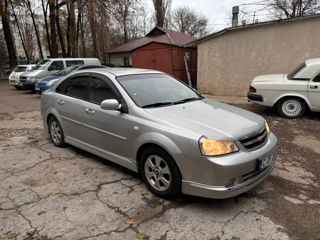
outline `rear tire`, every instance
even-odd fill
[[[51,140],[56,147],[65,147],[66,145],[66,144],[64,140],[64,136],[63,131],[58,121],[55,117],[51,117],[48,124],[49,132]]]
[[[140,160],[139,166],[142,179],[145,183],[150,191],[156,195],[163,198],[168,199],[174,198],[181,194],[181,177],[180,172],[172,157],[165,151],[160,148],[154,147],[150,147],[144,151]]]
[[[296,98],[287,98],[280,101],[277,106],[278,111],[281,116],[287,118],[292,119],[301,117],[305,112],[307,108],[307,107],[304,101],[300,99]]]

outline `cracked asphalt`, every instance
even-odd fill
[[[279,154],[274,171],[264,182],[251,191],[234,198],[223,200],[208,199],[186,196],[170,201],[161,199],[151,194],[140,180],[138,175],[112,163],[73,147],[55,148],[43,130],[38,105],[39,97],[23,91],[17,91],[0,81],[0,101],[1,105],[0,116],[0,239],[60,239],[100,239],[210,239],[214,240],[227,239],[231,240],[242,239],[320,239],[320,120],[320,114],[310,113],[304,117],[296,120],[283,119],[270,109],[227,98],[219,99],[257,113],[265,117],[269,123],[271,129],[279,138]],[[23,111],[20,101],[29,106]]]

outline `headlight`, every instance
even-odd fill
[[[270,129],[268,124],[265,120],[265,124],[267,132],[270,133]]]
[[[229,153],[236,152],[239,150],[237,146],[233,143],[235,142],[214,140],[203,136],[199,140],[200,149],[202,154],[206,156],[215,156],[224,155]]]
[[[35,80],[35,77],[27,77],[27,80]]]
[[[54,79],[49,81],[45,84],[47,85],[51,85],[60,79]]]

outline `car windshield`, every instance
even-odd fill
[[[25,72],[26,71],[26,67],[21,66],[17,66],[14,70],[14,72]]]
[[[33,70],[44,70],[51,62],[51,60],[41,60],[40,62],[35,65],[37,66],[34,66]]]
[[[117,79],[122,86],[135,103],[140,107],[146,108],[149,107],[157,107],[161,106],[178,104],[183,103],[188,101],[192,101],[204,98],[193,90],[181,82],[167,75],[163,74],[141,74],[139,75],[132,75],[117,77]]]
[[[307,64],[303,63],[301,64],[297,67],[290,73],[288,74],[287,78],[292,80],[295,79],[295,75],[305,68],[307,66],[305,65]]]
[[[72,65],[74,66],[68,67],[52,75],[57,76],[65,76],[69,74],[80,66],[76,65]]]

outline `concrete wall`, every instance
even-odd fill
[[[283,22],[239,29],[231,31],[205,41],[198,45],[198,89],[203,93],[210,93],[216,95],[241,96],[246,95],[250,84],[253,78],[258,75],[278,73],[288,73],[305,60],[309,58],[320,57],[320,17],[312,17],[287,22]]]
[[[129,53],[115,53],[109,54],[109,63],[113,64],[118,67],[120,67],[124,66],[124,57],[129,57],[129,65],[132,66],[132,54],[131,52]]]

